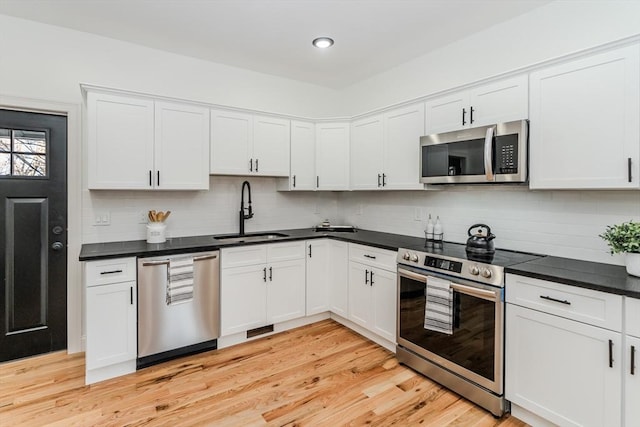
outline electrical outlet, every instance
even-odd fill
[[[101,213],[96,213],[94,219],[94,226],[109,226],[110,224],[110,212],[99,212]]]
[[[142,211],[138,212],[138,223],[141,224],[146,224],[149,222],[148,215],[148,211]]]
[[[415,207],[414,210],[414,221],[421,221],[422,219],[422,209],[419,207]]]

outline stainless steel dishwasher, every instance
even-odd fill
[[[137,266],[138,288],[138,354],[137,367],[141,368],[179,356],[217,348],[217,339],[220,333],[220,288],[219,251],[212,251],[143,258],[139,258]]]

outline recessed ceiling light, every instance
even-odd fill
[[[334,44],[334,40],[328,37],[320,37],[315,39],[314,39],[312,43],[315,47],[323,49],[331,46]]]

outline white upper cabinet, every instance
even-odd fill
[[[381,188],[382,184],[383,164],[383,118],[381,114],[356,121],[351,124],[350,161],[351,188],[364,190]]]
[[[132,189],[189,190],[208,189],[208,162],[203,159],[209,155],[209,118],[207,109],[188,104],[159,101],[123,94],[87,91],[88,162],[88,189]]]
[[[290,121],[288,120],[271,117],[261,116],[254,116],[253,129],[253,148],[254,172],[259,175],[270,176],[289,176],[290,127]]]
[[[350,128],[349,123],[320,123],[316,125],[316,188],[320,190],[349,190],[349,158]]]
[[[283,119],[222,110],[211,110],[211,174],[236,175],[289,176],[289,169],[290,121]]]
[[[291,144],[290,153],[291,157],[290,166],[291,172],[290,181],[288,189],[293,190],[314,190],[316,186],[315,159],[315,124],[310,122],[291,121]]]
[[[173,103],[155,101],[155,152],[156,188],[163,189],[209,189],[209,116],[208,109],[199,107]]]
[[[530,141],[530,187],[534,189],[619,189],[639,187],[640,125],[640,92],[639,45],[634,45],[582,58],[550,67],[531,73],[530,77],[531,95]]]
[[[426,106],[426,134],[431,134],[452,131],[470,127],[475,127],[498,123],[524,119],[528,118],[528,84],[526,74],[486,84],[427,101]]]
[[[418,103],[413,105],[393,110],[383,114],[369,117],[353,122],[351,126],[351,188],[355,190],[390,189],[422,189],[423,185],[419,181],[420,176],[419,171],[420,138],[424,133],[424,103]]]
[[[247,175],[250,171],[251,146],[253,131],[252,126],[253,124],[252,115],[244,113],[225,111],[211,110],[211,145],[210,174],[237,175]]]
[[[424,103],[419,103],[396,109],[383,114],[384,135],[383,158],[384,162],[383,179],[383,189],[423,189],[424,185],[420,183],[419,159],[420,153],[420,137],[425,134],[425,124]]]

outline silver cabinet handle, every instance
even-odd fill
[[[208,254],[210,255],[205,255],[197,257],[194,257],[193,260],[194,262],[199,261],[201,261],[211,259],[215,259],[219,256],[216,254]]]

